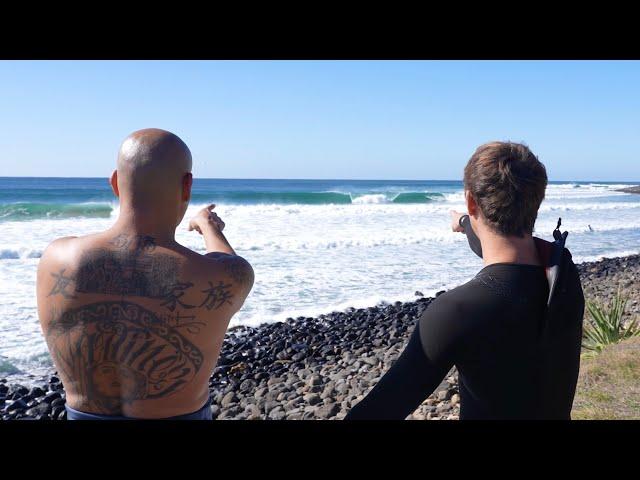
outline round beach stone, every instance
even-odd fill
[[[340,407],[336,403],[330,402],[326,404],[319,407],[317,411],[317,415],[321,418],[329,418],[334,416],[340,411]]]
[[[6,411],[8,412],[17,411],[23,411],[27,409],[27,404],[24,400],[20,399],[16,399],[18,400],[14,400],[11,404],[6,407]]]
[[[30,390],[29,395],[32,398],[37,398],[41,397],[45,395],[45,391],[41,388],[39,387],[35,387]]]
[[[309,405],[317,405],[315,404],[321,403],[322,400],[320,396],[316,393],[310,393],[303,396],[303,400]]]
[[[240,385],[240,391],[244,393],[248,392],[252,390],[256,387],[256,383],[254,380],[250,379],[245,379]]]
[[[440,401],[447,400],[450,396],[450,391],[447,389],[443,390],[441,390],[436,393],[436,398]]]
[[[286,416],[286,414],[284,410],[279,406],[269,412],[268,418],[271,420],[283,420]]]
[[[307,381],[307,385],[312,386],[317,386],[322,385],[322,378],[321,376],[316,374],[317,375],[311,375],[311,376]]]
[[[226,408],[230,406],[232,404],[237,402],[238,400],[237,396],[236,396],[235,392],[231,391],[224,396],[221,402],[222,407]]]

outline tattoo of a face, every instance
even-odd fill
[[[55,283],[53,287],[48,296],[61,295],[68,299],[73,299],[77,297],[73,293],[68,291],[67,288],[69,288],[74,280],[69,276],[64,275],[66,269],[61,269],[59,273],[50,273],[55,279]]]
[[[204,307],[209,310],[213,309],[217,309],[224,305],[225,303],[232,304],[230,299],[234,296],[230,293],[231,284],[225,284],[221,280],[215,287],[210,280],[209,283],[210,288],[201,291],[206,294],[206,297],[200,305],[200,307]]]
[[[72,379],[76,387],[88,400],[82,407],[113,414],[121,412],[121,406],[139,400],[163,398],[180,390],[197,374],[203,362],[203,355],[197,346],[184,337],[178,330],[184,327],[191,331],[198,331],[201,323],[193,321],[193,317],[176,316],[163,319],[139,305],[128,302],[97,302],[54,316],[46,331],[47,342],[58,367],[67,378]]]
[[[194,378],[205,359],[199,348],[183,335],[198,334],[205,323],[197,320],[197,315],[185,315],[184,312],[203,307],[212,311],[232,302],[231,283],[208,281],[209,288],[200,291],[203,299],[201,305],[192,305],[184,298],[195,287],[194,283],[180,280],[181,263],[177,257],[156,251],[156,243],[152,237],[120,235],[110,242],[113,248],[89,251],[81,259],[79,269],[71,275],[64,268],[54,275],[55,283],[49,295],[61,295],[67,298],[77,298],[77,294],[102,294],[114,296],[116,301],[106,300],[52,313],[50,321],[45,328],[45,336],[55,363],[60,372],[84,398],[83,409],[108,414],[122,413],[122,405],[141,400],[162,398],[179,391]],[[156,300],[154,310],[141,306],[129,298],[136,296]],[[234,258],[226,260],[225,267],[230,278],[239,278],[239,270],[233,270]]]

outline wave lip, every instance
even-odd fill
[[[192,197],[195,202],[208,201],[233,204],[341,204],[347,204],[351,203],[351,197],[348,193],[334,192],[273,192],[240,191],[236,192],[227,192],[223,194],[210,194],[196,193]]]
[[[211,201],[215,202],[233,204],[288,204],[313,205],[336,204],[355,204],[359,205],[368,204],[403,203],[414,203],[418,204],[445,199],[444,194],[437,192],[355,192],[332,191],[314,192],[242,192],[226,192],[222,194],[212,194],[208,195],[201,193],[193,194],[193,200],[198,203]]]
[[[428,203],[432,201],[444,200],[445,196],[441,193],[435,192],[403,192],[395,196],[392,201],[394,203]]]
[[[0,204],[0,220],[31,220],[33,219],[87,217],[100,218],[109,218],[113,210],[113,205],[109,203],[93,202],[67,204],[57,203],[36,203],[19,202],[15,203],[10,203]]]

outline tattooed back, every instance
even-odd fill
[[[196,411],[207,401],[208,381],[217,360],[227,326],[232,316],[242,305],[253,284],[253,272],[250,265],[239,256],[221,253],[200,255],[172,241],[162,242],[151,236],[107,231],[97,235],[64,238],[53,242],[42,255],[38,271],[37,290],[39,317],[52,358],[65,386],[68,406],[85,412],[144,418],[164,418]]]

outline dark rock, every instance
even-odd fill
[[[295,354],[291,357],[291,360],[294,362],[298,362],[302,360],[308,356],[307,351],[302,351]]]
[[[369,365],[373,366],[377,366],[379,362],[379,361],[377,358],[373,357],[364,357],[360,360],[363,362]]]
[[[284,410],[279,406],[270,411],[268,417],[271,420],[283,420],[286,416],[286,414]]]
[[[280,377],[272,377],[267,381],[267,385],[270,386],[276,385],[282,383],[283,381],[284,380]]]
[[[238,400],[237,396],[236,396],[235,392],[231,391],[224,396],[221,402],[222,407],[225,408],[229,407],[232,404],[237,402]]]
[[[264,407],[263,409],[266,414],[269,414],[272,410],[281,406],[280,403],[274,400],[269,400],[265,402]]]
[[[245,393],[246,393],[256,388],[256,383],[254,380],[248,379],[243,381],[240,385],[240,392]]]
[[[26,415],[35,417],[37,416],[42,415],[48,416],[51,412],[51,405],[50,405],[46,403],[40,403],[40,404],[26,411]]]
[[[322,385],[322,377],[318,375],[312,375],[307,381],[307,385],[312,386],[317,386]]]
[[[263,387],[258,389],[257,389],[254,394],[256,398],[261,398],[267,394],[268,393],[268,389],[267,387]]]
[[[249,404],[245,409],[244,413],[246,414],[246,418],[249,420],[254,420],[261,419],[261,412],[258,406],[253,404]]]
[[[55,406],[57,407],[53,408],[52,407],[51,416],[53,419],[57,419],[60,414],[65,410],[63,406]]]
[[[325,387],[320,395],[322,399],[329,398],[333,396],[335,392],[334,386],[333,382],[329,382]]]
[[[302,420],[311,420],[315,419],[315,410],[313,411],[305,411],[302,416]]]
[[[281,351],[276,354],[276,358],[279,360],[287,360],[291,358],[290,353],[289,353],[285,351]]]
[[[436,397],[439,401],[443,401],[448,399],[450,396],[451,395],[450,390],[446,389],[442,390],[441,390],[436,393]]]
[[[29,394],[29,390],[27,387],[21,386],[17,386],[14,391],[23,397]]]
[[[46,392],[42,389],[39,387],[33,387],[29,393],[29,396],[32,398],[38,398],[44,396]]]
[[[61,393],[58,391],[54,391],[47,393],[42,401],[51,404],[54,400],[59,399],[62,397]]]
[[[17,411],[23,411],[27,409],[28,408],[27,404],[24,400],[20,399],[13,401],[10,405],[6,407],[6,411],[8,412]]]
[[[324,418],[326,419],[335,416],[340,410],[339,406],[336,403],[330,402],[318,408],[317,414],[320,418]]]
[[[303,396],[303,399],[307,404],[312,406],[322,402],[321,396],[316,393],[311,393]]]

